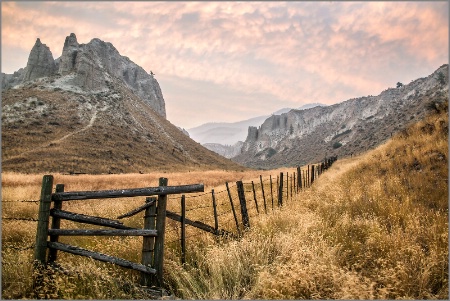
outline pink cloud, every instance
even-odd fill
[[[413,74],[411,70],[428,68],[430,72],[448,60],[448,14],[441,12],[448,9],[447,3],[410,2],[406,3],[392,2],[260,2],[89,2],[81,4],[77,2],[35,2],[24,6],[14,2],[3,2],[2,7],[2,47],[14,47],[30,51],[37,37],[50,47],[55,58],[61,54],[64,38],[72,32],[76,33],[79,43],[86,43],[95,37],[112,43],[119,51],[144,68],[167,78],[176,77],[206,82],[244,93],[263,93],[293,106],[306,99],[326,103],[332,103],[353,97],[377,93],[402,76],[423,76],[427,74]],[[16,66],[11,72],[25,66],[27,58],[23,58],[22,66]],[[2,65],[7,66],[10,60],[2,57]],[[392,68],[393,62],[402,68]]]

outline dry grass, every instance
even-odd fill
[[[253,206],[251,214],[251,229],[239,240],[219,240],[206,233],[201,234],[188,227],[187,264],[180,265],[177,223],[168,221],[165,272],[165,287],[179,298],[187,299],[448,299],[448,117],[445,113],[431,116],[375,150],[355,158],[339,160],[315,182],[314,186],[289,199],[281,209],[269,210],[269,214],[255,214],[252,192],[247,194],[249,206]],[[4,298],[31,298],[40,297],[71,299],[136,299],[150,297],[134,284],[139,282],[139,273],[67,254],[61,254],[58,260],[66,272],[47,272],[46,287],[33,291],[31,284],[31,270],[32,250],[18,251],[10,247],[26,247],[34,242],[35,222],[3,221],[2,294]],[[214,188],[225,211],[226,194],[223,190],[225,181],[232,183],[238,180],[259,183],[260,173],[266,180],[270,173],[274,180],[279,171],[229,172],[212,171],[205,172],[95,176],[77,176],[55,175],[56,183],[66,183],[66,190],[84,190],[156,186],[159,176],[169,177],[169,185],[204,183],[207,192]],[[33,203],[7,203],[6,200],[37,199],[42,175],[23,175],[8,173],[3,175],[3,216],[23,216],[36,217],[37,205]],[[73,244],[136,261],[140,260],[141,240],[134,238],[86,238],[70,238]],[[141,199],[118,199],[111,205],[110,199],[93,202],[69,202],[66,209],[100,216],[115,217],[143,203]],[[205,202],[210,203],[210,193],[201,196],[188,198],[190,207]],[[201,220],[211,215],[210,208],[189,212],[193,219]],[[127,224],[142,226],[142,217],[127,219]],[[171,210],[179,211],[178,202],[172,201]],[[266,181],[266,198],[270,194]],[[261,201],[262,195],[258,190],[257,197]]]

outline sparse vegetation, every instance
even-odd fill
[[[333,140],[345,135],[351,133],[352,130],[350,129],[347,130],[334,136],[332,139]]]
[[[240,241],[216,241],[209,235],[201,235],[189,244],[187,262],[184,266],[180,265],[177,248],[169,247],[166,254],[165,279],[167,288],[179,298],[192,299],[448,299],[448,117],[446,111],[431,116],[399,134],[386,144],[358,157],[338,160],[331,169],[318,178],[311,189],[301,192],[298,199],[286,203],[282,209],[252,217],[252,227]],[[47,289],[33,292],[31,285],[32,273],[31,264],[32,250],[17,250],[33,243],[35,230],[33,222],[17,221],[3,221],[2,242],[2,295],[4,299],[41,297],[71,299],[127,299],[150,298],[136,285],[139,275],[134,272],[70,255],[61,255],[60,263],[64,272],[49,272],[45,276]],[[42,175],[26,175],[6,173],[2,179],[3,216],[36,217],[38,207],[32,203],[7,203],[6,200],[36,199]],[[96,189],[149,186],[161,175],[151,175],[57,176],[57,182],[66,183],[69,190]],[[220,186],[226,181],[255,178],[260,174],[273,174],[277,172],[247,171],[240,173],[201,172],[165,174],[171,184],[208,181],[206,189]],[[76,241],[107,253],[138,258],[139,254],[130,254],[130,250],[140,250],[140,241],[136,239],[80,239]],[[118,202],[113,206],[105,206],[106,200],[90,204],[86,202],[69,204],[71,210],[82,212],[89,209],[92,214],[114,216],[135,206],[133,202]]]
[[[342,143],[338,142],[334,142],[333,145],[333,149],[336,149],[341,147],[342,145]]]
[[[441,70],[439,73],[438,71],[437,78],[437,79],[440,85],[445,85],[446,83],[446,79],[445,75]]]

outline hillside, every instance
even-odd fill
[[[209,234],[196,232],[194,227],[187,227],[187,249],[186,264],[180,263],[179,224],[172,222],[167,223],[164,271],[164,286],[174,299],[216,300],[261,299],[269,300],[356,299],[360,300],[427,299],[447,300],[449,295],[448,274],[448,102],[444,102],[436,112],[391,138],[387,143],[362,155],[339,160],[317,178],[311,188],[304,188],[283,203],[281,208],[267,206],[268,212],[257,213],[255,205],[251,206],[250,222],[251,228],[238,239],[226,238],[219,239]],[[31,261],[35,236],[38,204],[32,201],[39,198],[42,175],[7,173],[2,180],[3,213],[2,242],[2,296],[6,299],[35,299],[39,297],[58,299],[108,299],[147,300],[153,298],[138,284],[140,275],[134,271],[69,254],[58,253],[58,269],[45,271],[45,286],[37,287],[33,285],[33,271]],[[274,180],[281,170],[233,172],[220,171],[168,173],[169,183],[177,184],[204,182],[208,189],[215,188],[218,203],[220,228],[227,224],[235,227],[231,209],[221,206],[230,200],[223,183],[240,179],[248,184],[262,174],[265,179],[271,174]],[[85,175],[81,176],[55,175],[56,183],[64,183],[74,191],[79,191],[120,187],[143,187],[151,183],[158,183],[159,171],[143,175]],[[116,237],[106,238],[79,237],[77,245],[138,262],[143,239]],[[74,202],[69,207],[76,212],[93,212],[97,215],[115,219],[119,213],[123,213],[142,205],[142,199],[128,199],[116,202],[112,211],[108,200]],[[195,210],[186,211],[188,218],[213,224],[211,194],[206,193],[185,198]],[[125,225],[143,226],[142,214],[128,218]],[[179,212],[180,202],[172,201],[167,205],[175,212]],[[265,180],[267,201],[271,199],[272,186]],[[238,200],[234,184],[231,188],[233,200]],[[253,194],[249,188],[249,203],[253,204]],[[259,190],[256,197],[261,201],[262,194]]]
[[[264,116],[260,116],[236,122],[222,122],[206,123],[196,127],[187,130],[191,138],[200,143],[203,144],[213,143],[225,145],[233,145],[239,141],[244,141],[246,137],[248,126],[258,126],[267,119],[269,115]],[[273,114],[279,114],[287,112],[292,109],[282,109]]]
[[[379,147],[360,156],[339,160],[316,180],[311,189],[303,190],[297,198],[285,204],[283,208],[251,218],[252,228],[238,241],[195,249],[187,265],[180,267],[176,260],[172,260],[169,271],[176,270],[167,278],[174,292],[182,299],[263,299],[268,300],[357,299],[361,300],[378,299],[449,299],[448,277],[448,102],[444,102],[438,112],[409,127]]]
[[[185,135],[165,118],[165,104],[156,79],[127,58],[120,55],[113,45],[94,38],[89,44],[78,44],[75,34],[66,37],[62,56],[54,61],[49,49],[38,39],[32,50],[26,67],[11,75],[3,76],[2,85],[2,171],[14,171],[24,173],[58,172],[65,173],[114,173],[145,172],[157,170],[226,169],[242,169],[242,167],[206,149]]]
[[[429,112],[448,98],[448,65],[443,65],[432,74],[396,88],[390,88],[375,96],[368,96],[351,99],[341,103],[326,107],[317,107],[301,111],[295,110],[279,115],[270,116],[260,127],[249,127],[248,134],[240,155],[236,156],[233,160],[243,165],[255,168],[274,168],[290,164],[301,165],[319,161],[328,156],[345,157],[372,149],[388,140],[391,136],[405,128],[410,124],[419,121]]]
[[[205,147],[227,158],[231,158],[239,154],[240,154],[242,143],[246,138],[248,132],[248,128],[252,126],[255,127],[260,126],[271,115],[266,115],[248,119],[243,121],[227,123],[228,122],[206,123],[194,128],[188,129],[189,134],[191,138],[200,143]],[[318,106],[326,106],[318,103],[305,104],[296,110],[302,110]],[[271,114],[274,115],[278,115],[289,112],[292,108],[283,108]]]

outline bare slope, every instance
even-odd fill
[[[241,169],[240,166],[206,149],[185,135],[177,128],[155,111],[144,101],[118,80],[113,79],[107,90],[99,92],[89,92],[66,86],[58,87],[57,83],[63,82],[64,77],[54,76],[25,83],[17,88],[2,91],[2,170],[7,171],[15,171],[24,173],[59,172],[107,173],[144,172],[159,170],[168,171],[198,169]]]
[[[268,168],[275,168],[291,164],[302,165],[322,160],[326,156],[349,156],[372,149],[388,140],[393,134],[422,119],[426,114],[448,98],[448,65],[443,65],[432,74],[397,88],[390,88],[375,96],[370,96],[351,99],[341,103],[326,107],[317,107],[301,111],[293,110],[285,114],[270,116],[259,128],[249,127],[247,138],[242,148],[242,154],[232,159],[249,167]]]

